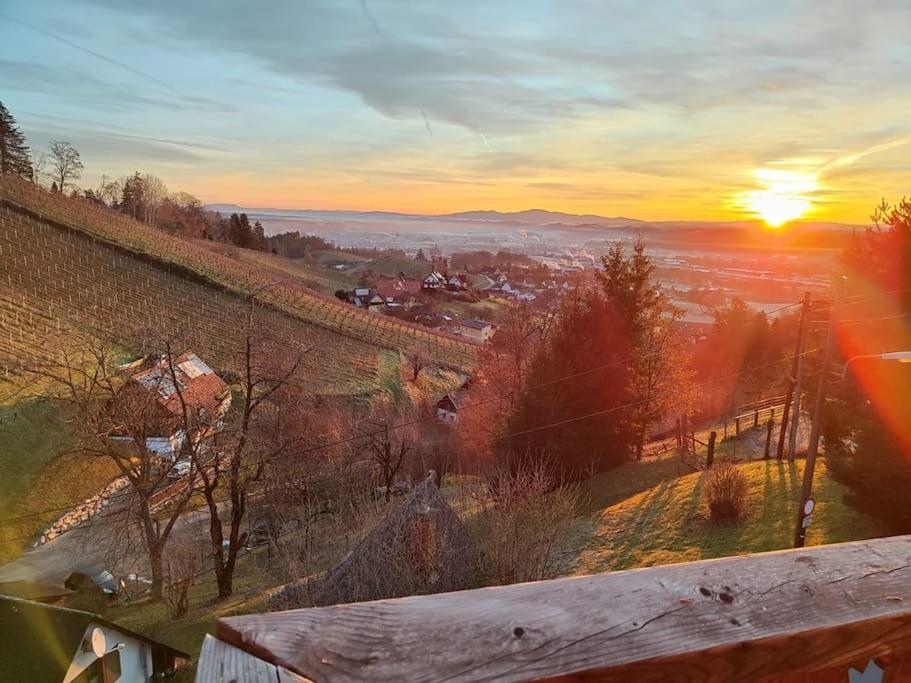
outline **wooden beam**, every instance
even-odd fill
[[[206,635],[202,648],[196,674],[196,683],[312,683],[305,678],[257,658],[231,645],[216,639],[210,635]]]
[[[536,679],[745,681],[839,668],[872,657],[902,657],[911,652],[911,535],[876,540],[762,554],[428,596],[220,619],[218,636],[251,654],[319,681],[401,680],[406,681],[515,681]]]

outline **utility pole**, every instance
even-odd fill
[[[779,436],[776,458],[780,461],[783,456],[784,446],[789,424],[789,419],[794,392],[795,384],[798,373],[805,326],[807,322],[808,312],[810,304],[810,291],[805,291],[801,312],[796,348],[789,379]]]
[[[796,360],[796,367],[793,398],[793,412],[790,427],[788,450],[788,462],[794,462],[796,458],[796,444],[800,419],[803,365],[803,356],[806,334],[806,328],[809,316],[810,300],[810,295],[808,290],[804,298],[804,306],[802,310],[800,327],[798,335]]]
[[[812,426],[806,459],[796,524],[794,540],[794,548],[803,547],[805,543],[806,530],[811,521],[811,517],[815,504],[811,497],[813,480],[825,399],[825,392],[828,382],[829,369],[834,349],[837,320],[837,311],[841,281],[840,277],[835,283],[835,292],[831,304],[830,317],[823,360],[819,374]]]

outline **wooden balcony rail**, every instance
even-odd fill
[[[251,671],[267,671],[270,680],[345,681],[513,681],[549,679],[615,681],[849,681],[849,669],[868,672],[863,681],[911,681],[911,535],[867,541],[728,558],[444,594],[220,619],[216,635],[202,652],[197,682],[251,680]]]

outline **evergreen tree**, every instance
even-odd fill
[[[135,172],[134,174],[125,178],[123,182],[120,201],[117,206],[118,210],[128,215],[137,220],[141,219],[145,212],[145,196],[143,179],[139,172]]]
[[[18,123],[0,100],[0,173],[15,175],[30,180],[34,180],[34,171],[25,137],[18,128]]]
[[[840,307],[842,320],[859,319],[861,324],[843,322],[837,331],[842,365],[849,358],[860,356],[842,381],[834,383],[829,389],[823,417],[826,465],[831,475],[845,487],[844,502],[878,520],[888,533],[911,533],[911,509],[903,498],[911,485],[911,434],[909,430],[908,398],[911,394],[911,370],[908,366],[877,360],[863,360],[863,355],[911,349],[911,331],[906,323],[911,312],[911,200],[903,200],[896,206],[883,205],[873,214],[877,227],[857,237],[842,259],[846,276],[844,297]]]

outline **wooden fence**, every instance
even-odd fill
[[[884,670],[884,677],[868,676],[862,680],[905,681],[911,677],[911,536],[898,537],[721,559],[460,592],[219,619],[216,638],[206,640],[196,677],[199,683],[248,680],[295,681],[515,681],[538,680],[615,681],[775,681],[780,683],[848,681],[851,668],[856,672]]]

